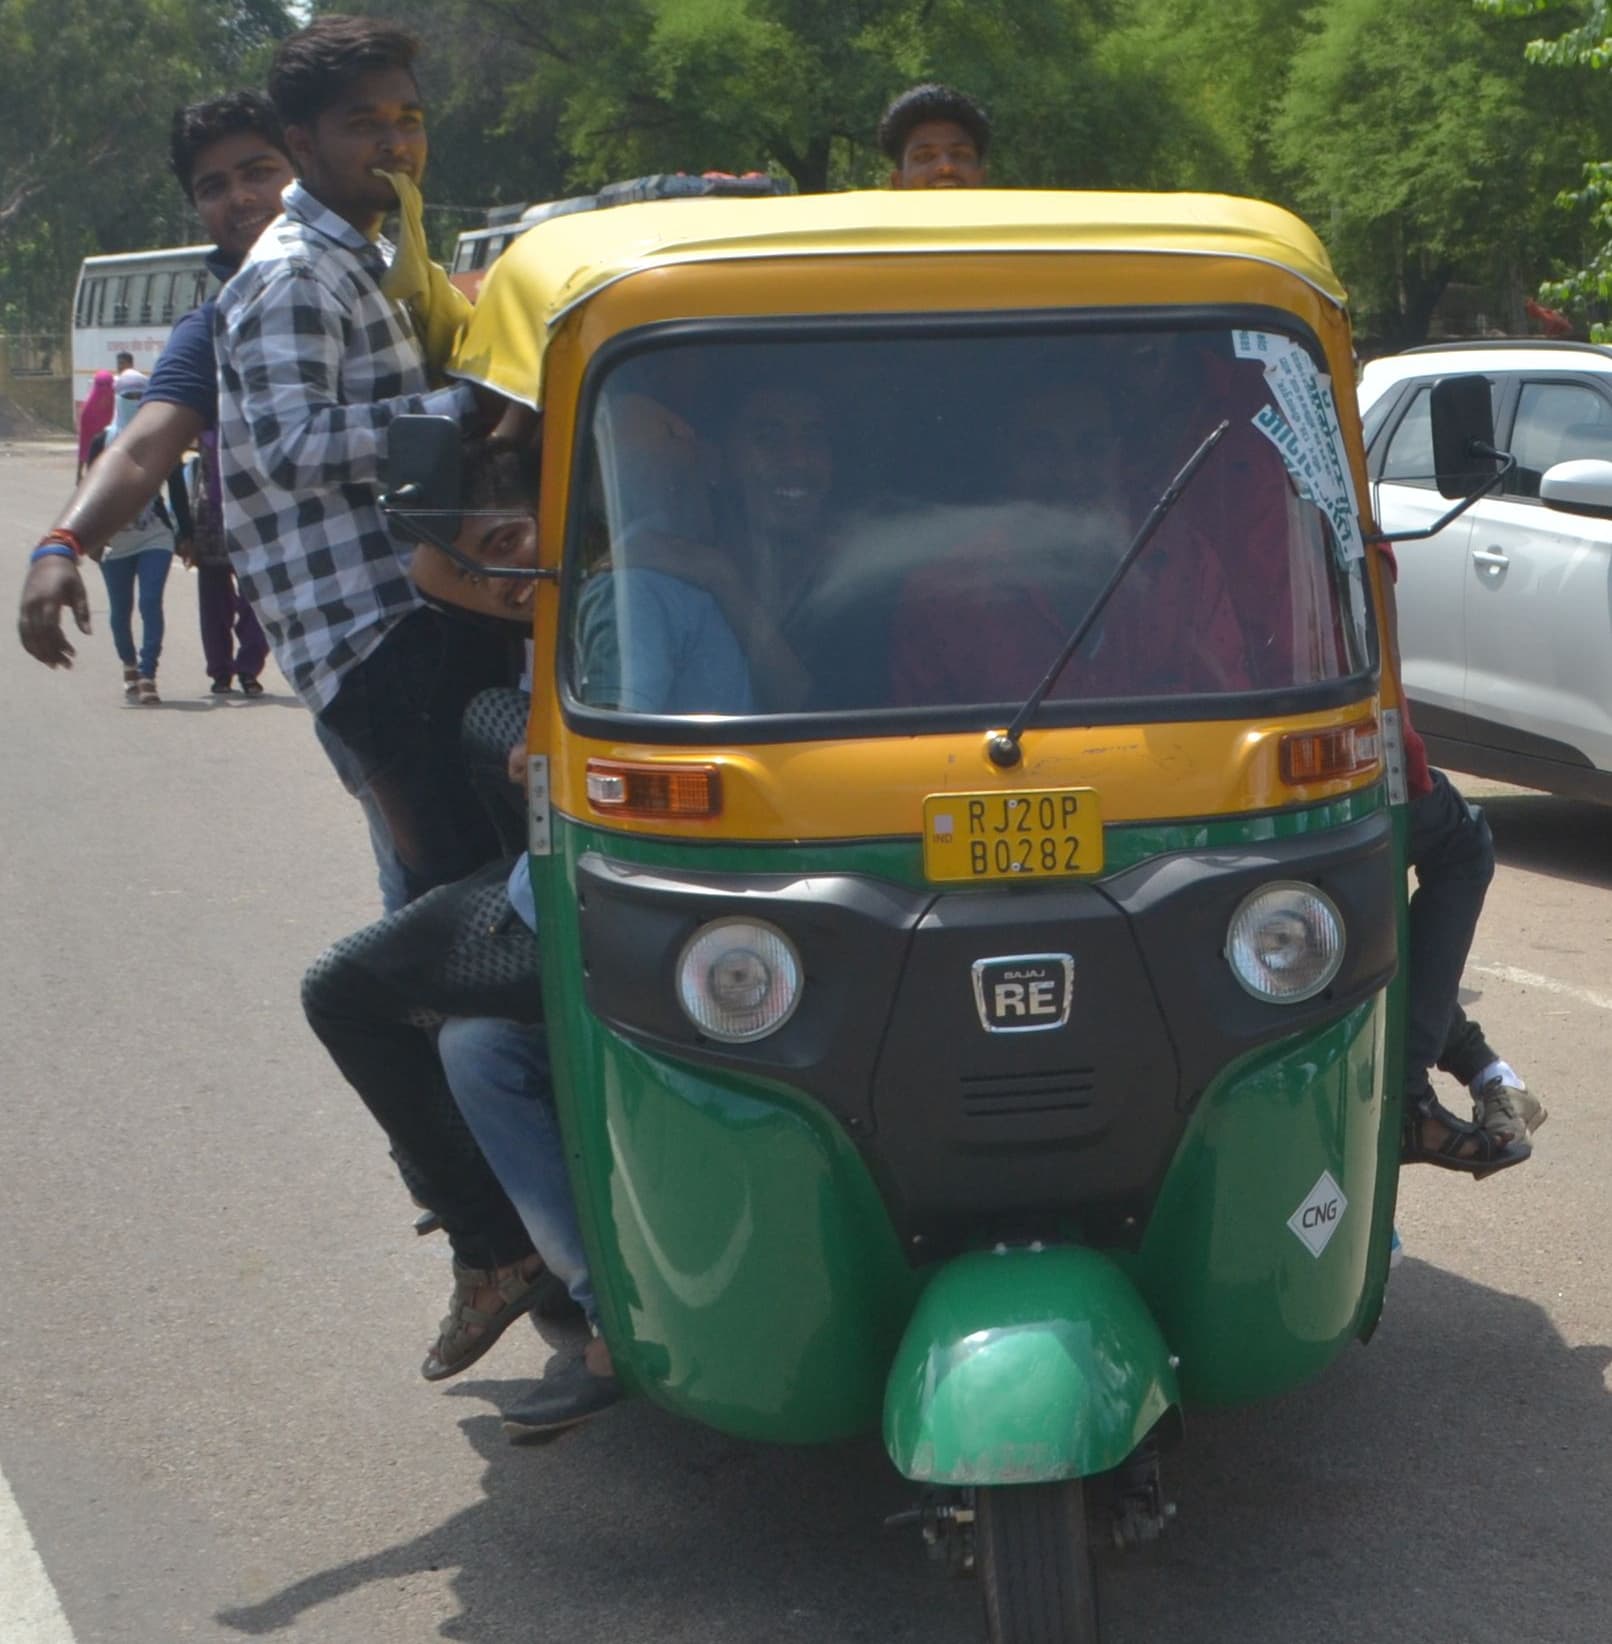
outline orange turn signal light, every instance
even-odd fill
[[[1280,771],[1283,782],[1291,787],[1355,776],[1374,770],[1381,765],[1381,741],[1377,720],[1373,718],[1345,726],[1285,735],[1280,742]]]
[[[719,815],[721,808],[720,774],[716,766],[704,764],[663,764],[646,765],[590,758],[586,767],[586,792],[590,805],[598,812],[613,815],[689,820],[708,819]]]

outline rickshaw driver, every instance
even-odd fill
[[[820,637],[813,600],[836,558],[827,517],[834,483],[834,458],[825,401],[815,386],[791,376],[763,376],[737,394],[720,433],[721,475],[704,458],[708,447],[683,420],[658,405],[652,415],[675,422],[669,459],[708,478],[707,510],[682,509],[688,533],[627,528],[627,575],[638,585],[627,601],[652,597],[675,604],[645,630],[652,641],[629,666],[634,691],[653,701],[667,701],[672,659],[658,654],[670,637],[683,632],[681,687],[699,696],[698,675],[726,674],[703,690],[712,701],[763,703],[768,712],[808,706],[826,682],[813,664]],[[581,654],[594,659],[586,669],[589,698],[598,687],[599,667],[613,668],[614,641],[596,627],[603,603],[591,610]],[[735,642],[747,680],[742,693],[733,677]],[[715,613],[721,625],[697,632]],[[600,598],[591,583],[584,600]]]

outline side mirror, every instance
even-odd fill
[[[1488,378],[1471,374],[1442,378],[1434,384],[1429,397],[1436,483],[1440,494],[1447,499],[1472,497],[1494,478],[1496,471],[1491,386]]]
[[[414,511],[433,513],[437,533],[450,539],[458,532],[461,485],[462,431],[456,419],[446,415],[407,414],[392,420],[387,432],[384,508],[405,516]]]
[[[1612,461],[1601,459],[1576,459],[1555,464],[1541,476],[1539,498],[1546,506],[1558,511],[1603,518],[1612,518]]]

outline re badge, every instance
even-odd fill
[[[1317,1182],[1286,1224],[1315,1258],[1319,1259],[1337,1230],[1347,1210],[1348,1202],[1341,1188],[1328,1171],[1323,1171]]]
[[[973,989],[982,1027],[989,1033],[1033,1032],[1060,1028],[1067,1023],[1071,1007],[1074,971],[1073,957],[1066,954],[1035,954],[976,960],[972,967]]]

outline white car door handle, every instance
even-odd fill
[[[1476,564],[1487,569],[1503,570],[1509,566],[1509,557],[1498,548],[1486,548],[1473,551],[1473,557]]]

